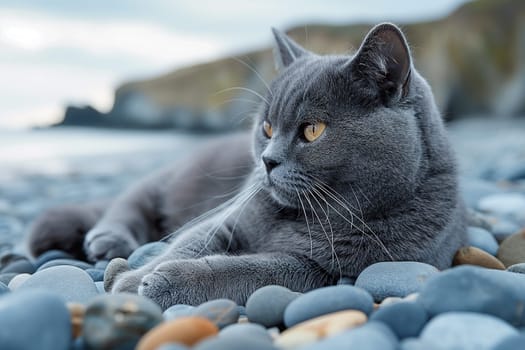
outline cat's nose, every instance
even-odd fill
[[[265,165],[267,173],[270,174],[271,171],[280,164],[280,163],[275,160],[268,157],[263,156],[262,159]]]

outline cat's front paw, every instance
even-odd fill
[[[106,260],[110,260],[117,257],[126,258],[138,247],[138,244],[129,231],[123,227],[117,226],[112,227],[96,227],[87,233],[84,243],[84,250],[89,260],[93,261]]]
[[[150,273],[143,277],[138,290],[139,294],[148,297],[157,303],[164,310],[175,304],[182,304],[197,305],[206,301],[209,294],[209,289],[214,288],[214,284],[211,280],[211,271],[209,267],[205,262],[198,260],[177,260],[160,264]]]

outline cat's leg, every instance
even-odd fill
[[[139,290],[139,294],[149,297],[165,309],[172,305],[180,303],[196,305],[212,299],[227,298],[235,301],[240,305],[244,305],[248,297],[257,289],[267,285],[275,284],[284,286],[296,291],[302,292],[333,283],[333,278],[310,259],[281,253],[260,253],[251,255],[237,256],[214,255],[197,259],[172,261],[166,262],[159,265],[149,274],[143,277]]]
[[[37,218],[30,228],[28,238],[28,249],[33,256],[38,256],[47,251],[55,249],[65,251],[73,255],[75,258],[84,260],[86,258],[83,246],[84,239],[87,233],[96,223],[102,215],[104,210],[109,206],[109,202],[98,202],[84,205],[68,205],[50,209],[45,212]]]

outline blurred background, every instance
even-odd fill
[[[249,127],[259,97],[246,89],[264,94],[264,80],[269,81],[276,74],[272,57],[272,25],[287,32],[304,47],[319,53],[349,53],[358,48],[362,39],[371,26],[384,20],[398,23],[406,34],[413,52],[415,65],[432,86],[439,107],[449,126],[452,140],[458,152],[463,176],[483,187],[486,181],[500,181],[525,174],[525,0],[444,0],[436,1],[402,0],[292,0],[288,1],[192,0],[33,1],[29,0],[0,0],[0,244],[9,247],[19,242],[32,219],[45,208],[60,204],[112,197],[137,178],[181,156],[214,135]]]

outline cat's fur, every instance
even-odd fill
[[[464,205],[458,195],[455,161],[429,86],[413,67],[409,50],[402,32],[392,24],[382,24],[372,28],[355,56],[319,56],[308,52],[283,34],[274,31],[277,43],[277,59],[281,69],[279,76],[272,82],[253,129],[253,163],[251,172],[242,167],[250,163],[241,137],[234,137],[207,152],[207,161],[197,160],[211,172],[210,160],[221,169],[238,169],[231,172],[234,182],[209,194],[210,186],[206,185],[206,196],[229,192],[243,179],[243,190],[219,209],[176,232],[166,252],[139,270],[124,273],[117,277],[113,290],[137,292],[151,298],[165,308],[176,303],[199,304],[209,299],[226,297],[242,304],[254,290],[268,284],[279,284],[300,292],[335,283],[342,276],[356,276],[367,266],[376,262],[409,260],[429,263],[441,269],[448,267],[456,250],[466,242]],[[172,220],[164,228],[179,227],[182,221],[170,218],[169,212],[160,215],[153,208],[176,212],[181,206],[178,197],[193,189],[168,190],[168,179],[173,178],[172,185],[184,183],[180,177],[195,173],[196,167],[189,166],[189,170],[169,171],[145,182],[141,186],[119,199],[87,235],[85,244],[89,257],[101,258],[127,254],[139,244],[163,236],[155,223],[158,218]],[[327,128],[317,140],[308,143],[302,136],[303,125],[323,121]],[[217,198],[184,218],[182,222],[223,201]],[[271,139],[265,136],[262,125],[264,120],[271,123],[273,131]],[[172,202],[170,206],[158,205],[151,198]],[[152,189],[175,197],[165,199],[162,194],[150,195]]]

